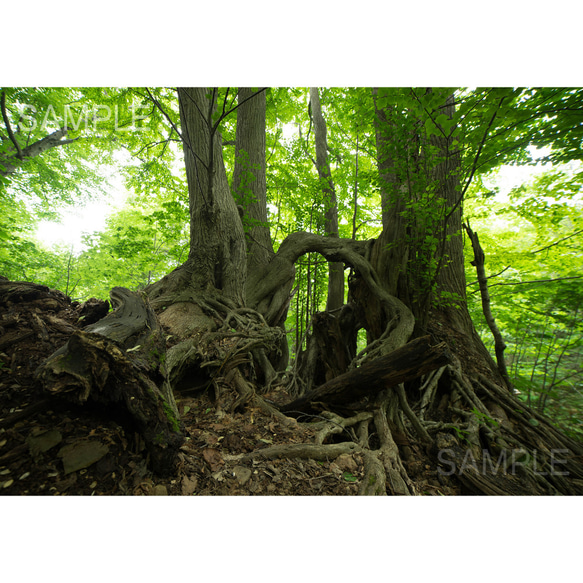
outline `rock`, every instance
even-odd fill
[[[242,486],[248,482],[251,477],[252,473],[251,469],[243,466],[236,466],[233,470],[235,477],[240,485]]]
[[[29,436],[27,439],[31,455],[35,457],[47,451],[58,444],[62,441],[62,434],[57,430],[54,429],[42,432],[34,431]]]
[[[152,492],[152,495],[159,496],[167,496],[168,492],[166,486],[162,485],[163,484],[159,484],[154,487],[154,488]]]
[[[70,473],[90,466],[98,461],[106,455],[109,451],[108,446],[98,441],[77,441],[78,442],[65,446],[59,451],[58,456],[62,458],[65,476]]]
[[[347,471],[352,473],[358,469],[358,465],[351,454],[342,454],[336,458],[335,463],[342,471]]]

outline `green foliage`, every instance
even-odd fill
[[[480,423],[491,426],[495,428],[499,426],[498,420],[497,421],[486,414],[481,412],[474,408],[471,412],[476,416]]]
[[[0,133],[0,171],[8,172],[0,183],[0,198],[14,192],[30,206],[37,215],[43,214],[55,218],[55,212],[64,205],[78,204],[94,197],[103,195],[104,177],[97,171],[100,165],[113,163],[112,153],[119,145],[119,135],[132,118],[128,90],[92,88],[2,88],[8,122],[14,141],[9,136],[9,130],[4,119]],[[14,140],[24,155],[33,144],[45,143],[50,136],[64,128],[68,129],[60,144],[19,158]]]
[[[347,482],[351,482],[350,483],[359,481],[358,480],[358,478],[349,472],[345,471],[342,475],[343,479]],[[375,476],[371,476],[371,479],[374,479],[374,477]],[[374,484],[374,480],[371,484],[372,485]]]
[[[513,382],[529,405],[551,416],[575,435],[583,436],[579,412],[583,404],[582,328],[583,293],[580,279],[583,233],[582,205],[583,171],[573,162],[581,160],[583,89],[497,88],[456,89],[396,88],[378,90],[376,106],[387,110],[387,146],[377,152],[374,93],[368,88],[321,88],[320,97],[327,128],[330,165],[337,198],[340,236],[365,240],[381,233],[381,187],[389,192],[389,204],[401,203],[405,237],[395,244],[411,248],[405,269],[413,300],[436,306],[457,306],[464,300],[460,295],[436,288],[436,273],[449,263],[442,250],[450,235],[444,225],[454,206],[445,203],[439,189],[442,166],[454,153],[460,160],[456,193],[485,250],[493,312],[508,345],[506,355]],[[155,281],[184,261],[188,253],[189,222],[188,199],[180,137],[180,119],[175,89],[159,88],[3,88],[5,106],[10,125],[21,150],[67,125],[69,143],[48,149],[37,156],[18,160],[5,123],[0,126],[0,164],[14,163],[16,171],[0,173],[0,273],[12,279],[32,280],[62,289],[76,298],[106,297],[114,284],[136,289]],[[272,88],[267,91],[266,153],[268,218],[275,250],[289,233],[300,230],[323,234],[325,206],[316,168],[313,129],[308,111],[308,88]],[[109,217],[104,231],[85,236],[85,251],[75,255],[70,248],[48,249],[35,239],[36,225],[43,219],[57,220],[63,209],[103,195],[109,189],[103,166],[114,166],[132,195],[125,206]],[[294,294],[286,322],[290,343],[296,352],[304,346],[312,315],[326,306],[327,265],[321,257],[309,254],[298,261]],[[549,164],[548,171],[504,197],[488,184],[488,176],[503,164],[535,164],[531,146],[548,148],[542,161]],[[236,124],[236,90],[221,87],[214,92],[217,108],[213,120],[223,137],[225,166],[230,176],[234,167]],[[493,343],[482,313],[471,254],[467,252],[467,301],[477,328],[490,349]],[[394,182],[388,185],[378,173],[377,156],[393,159]],[[241,190],[249,194],[253,168],[248,168]],[[455,113],[444,108],[449,95],[455,95]],[[366,342],[363,331],[359,338],[359,351]],[[254,225],[244,217],[247,232]]]
[[[126,207],[110,218],[104,232],[87,236],[84,243],[89,247],[77,259],[78,270],[82,277],[80,285],[80,294],[84,297],[94,296],[106,298],[111,287],[117,285],[135,289],[140,289],[162,277],[185,260],[188,253],[188,210],[185,203],[171,200],[151,201],[148,205],[135,197],[127,203]]]
[[[549,415],[560,425],[574,435],[583,436],[583,427],[579,413],[583,404],[583,327],[580,316],[583,305],[583,289],[580,270],[583,253],[583,205],[581,198],[583,172],[567,167],[556,167],[514,190],[509,195],[509,204],[484,200],[478,191],[484,186],[478,182],[467,208],[486,254],[486,267],[490,275],[489,286],[493,312],[507,344],[506,357],[511,380],[529,406]],[[469,285],[468,304],[479,332],[491,348],[493,341],[482,314],[476,282]],[[475,282],[475,269],[467,264],[468,282]],[[500,218],[492,221],[492,215]]]

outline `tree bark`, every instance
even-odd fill
[[[397,147],[394,142],[395,138],[393,111],[391,107],[383,104],[379,96],[379,88],[373,88],[373,99],[375,110],[375,133],[377,153],[377,164],[380,184],[381,204],[381,213],[383,230],[372,251],[371,260],[381,281],[389,293],[396,295],[406,302],[408,298],[407,277],[407,267],[409,251],[409,244],[406,239],[407,231],[407,224],[405,213],[408,190],[404,173],[405,166],[401,160],[401,167],[397,168]]]
[[[464,262],[464,247],[462,217],[462,201],[463,193],[460,183],[459,171],[460,165],[460,156],[456,132],[451,132],[447,137],[443,135],[432,137],[433,145],[439,149],[438,158],[433,170],[433,178],[437,183],[437,193],[444,202],[443,207],[444,211],[443,220],[438,231],[440,242],[436,279],[438,307],[434,311],[447,321],[448,325],[464,334],[467,338],[468,347],[477,354],[498,381],[504,382],[492,357],[482,341],[475,328],[467,307],[466,280]],[[454,112],[454,96],[444,96],[444,107],[439,111],[451,117]]]
[[[246,276],[246,248],[243,228],[238,210],[229,188],[223,160],[220,134],[213,115],[216,109],[216,91],[202,88],[179,88],[178,92],[185,162],[189,194],[190,220],[190,252],[186,263],[178,269],[179,273],[166,278],[148,288],[148,295],[155,300],[157,306],[189,288],[192,294],[203,293],[221,296],[242,307],[245,303],[244,295]]]
[[[281,309],[269,314],[269,302],[264,302],[259,305],[253,305],[249,300],[251,293],[249,283],[253,279],[249,276],[256,270],[266,266],[274,255],[267,214],[265,141],[266,98],[265,91],[258,91],[251,88],[240,88],[238,95],[239,104],[237,117],[235,166],[233,176],[233,194],[242,214],[242,219],[246,233],[247,253],[247,274],[246,299],[247,305],[254,307],[265,317],[268,325],[277,326],[284,330],[290,290],[293,284],[292,277],[278,291],[276,302],[281,304]],[[285,370],[289,359],[289,352],[286,335],[283,334],[280,346],[268,356],[276,370]]]
[[[251,88],[239,88],[238,99],[240,104],[237,110],[237,118],[235,162],[233,177],[233,194],[238,205],[242,207],[244,215],[244,223],[247,222],[247,266],[249,272],[257,265],[265,265],[274,254],[267,217],[265,158],[265,132],[266,98],[265,91],[257,91]]]
[[[317,87],[310,87],[310,100],[315,133],[316,161],[321,186],[324,197],[325,219],[324,227],[326,236],[338,237],[338,210],[335,190],[332,178],[328,156],[327,135],[327,130],[321,107],[318,89]],[[340,308],[344,303],[344,273],[343,264],[338,262],[331,262],[329,268],[327,307],[327,311],[332,311]]]

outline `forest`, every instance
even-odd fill
[[[33,88],[4,87],[0,89],[0,493],[7,495],[575,495],[583,493],[583,291],[581,269],[583,253],[583,89],[541,87],[147,87]],[[115,188],[123,191],[101,230],[84,233],[81,243],[48,244],[39,237],[40,225],[62,221],[68,210],[111,198]],[[505,189],[503,175],[522,168],[524,178]]]

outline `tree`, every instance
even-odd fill
[[[552,427],[546,419],[516,398],[507,388],[493,360],[476,331],[468,309],[463,248],[462,208],[465,196],[478,168],[506,137],[500,117],[513,118],[526,143],[528,117],[514,111],[521,98],[534,100],[536,136],[546,136],[548,128],[539,118],[548,113],[537,96],[520,90],[478,91],[462,100],[453,89],[380,89],[368,93],[361,114],[374,129],[374,156],[378,166],[377,182],[382,203],[382,231],[375,240],[356,240],[299,231],[288,234],[275,251],[258,260],[247,258],[257,239],[246,240],[244,222],[252,199],[259,218],[267,217],[267,197],[262,197],[262,91],[239,92],[236,106],[229,89],[179,88],[180,127],[166,114],[183,145],[189,196],[190,249],[185,263],[144,290],[165,331],[172,339],[164,362],[168,381],[176,389],[213,386],[216,398],[227,389],[237,393],[233,409],[250,402],[278,417],[316,413],[328,420],[321,431],[331,437],[335,425],[359,424],[353,442],[333,451],[353,452],[356,446],[366,460],[362,493],[414,494],[419,491],[411,476],[417,459],[428,460],[437,467],[452,466],[455,471],[439,473],[444,483],[461,482],[468,493],[576,493],[580,484],[550,471],[543,476],[526,463],[515,473],[479,472],[475,465],[516,450],[523,456],[559,449],[572,452],[564,467],[572,478],[582,479],[583,470],[573,457],[583,453],[581,446]],[[338,312],[317,314],[304,379],[293,387],[296,399],[277,409],[260,395],[285,380],[274,368],[269,354],[281,346],[283,333],[279,325],[288,310],[290,282],[294,280],[296,263],[305,253],[318,253],[330,263],[340,263],[351,269],[348,299]],[[241,210],[229,188],[221,130],[238,111],[234,188]],[[364,327],[368,345],[356,354],[356,335]],[[246,188],[255,182],[259,191],[246,199]],[[542,453],[544,468],[552,468],[552,458]],[[397,369],[393,375],[382,369],[386,362]],[[297,379],[289,373],[287,387]]]
[[[237,114],[235,165],[233,175],[233,195],[238,204],[242,206],[243,221],[246,226],[248,245],[248,258],[247,263],[249,271],[259,265],[265,265],[273,254],[273,247],[267,219],[266,184],[266,149],[265,131],[266,101],[265,90],[255,91],[251,88],[240,88],[238,95],[239,103]]]
[[[338,207],[328,159],[327,131],[326,124],[322,111],[318,88],[312,87],[310,91],[310,100],[312,116],[314,124],[316,149],[316,164],[324,198],[325,217],[324,228],[327,236],[338,237]],[[344,268],[342,262],[331,262],[329,268],[327,311],[332,311],[340,309],[344,303]]]
[[[202,88],[178,90],[183,144],[189,195],[190,221],[190,251],[187,261],[170,275],[163,279],[164,285],[159,285],[154,289],[163,288],[165,296],[176,284],[179,288],[184,286],[193,293],[206,293],[212,296],[221,296],[239,306],[244,305],[244,286],[246,278],[246,250],[244,233],[238,210],[230,191],[223,161],[221,141],[217,119],[217,90],[212,90],[207,95]],[[161,292],[153,291],[152,296],[156,297]]]

